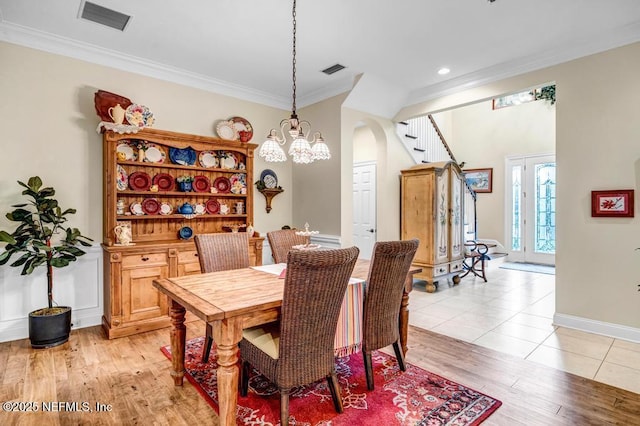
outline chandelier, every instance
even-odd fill
[[[296,111],[296,29],[297,25],[296,18],[296,0],[293,0],[293,7],[292,11],[293,23],[292,78],[292,101],[292,112],[290,118],[281,120],[280,129],[281,135],[278,135],[277,129],[271,129],[269,134],[260,147],[258,155],[268,162],[281,162],[286,161],[287,157],[282,147],[287,141],[287,133],[292,141],[288,152],[294,163],[308,164],[316,160],[330,159],[331,155],[329,149],[324,140],[320,132],[313,133],[313,140],[309,141],[309,135],[311,132],[311,124],[307,121],[299,120]]]

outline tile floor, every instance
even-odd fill
[[[640,344],[552,325],[555,308],[555,275],[500,269],[500,260],[489,261],[487,273],[488,283],[484,283],[481,279],[466,276],[457,287],[446,282],[440,283],[437,292],[426,293],[424,286],[417,285],[411,294],[409,324],[516,356],[640,394]]]

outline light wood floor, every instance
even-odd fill
[[[46,350],[31,350],[28,340],[0,343],[0,402],[37,402],[38,412],[8,413],[0,409],[0,425],[169,425],[218,424],[216,413],[186,380],[183,388],[175,388],[169,374],[170,363],[158,348],[169,343],[168,329],[108,341],[104,338],[99,326],[73,331],[69,342],[59,347]],[[503,404],[483,425],[632,425],[640,423],[640,395],[455,339],[417,328],[410,327],[408,362],[502,400]],[[41,402],[87,402],[94,412],[42,412]],[[188,339],[204,333],[203,322],[188,323]],[[111,412],[95,412],[95,403],[111,404]]]

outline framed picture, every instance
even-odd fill
[[[486,168],[484,169],[469,169],[463,171],[465,179],[469,185],[475,192],[480,193],[492,193],[492,168]]]
[[[592,191],[591,195],[592,217],[634,217],[634,190],[611,190],[607,191]]]

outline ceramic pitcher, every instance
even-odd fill
[[[111,107],[108,109],[108,113],[114,123],[119,125],[123,123],[125,115],[125,109],[123,109],[119,103],[115,107]]]

